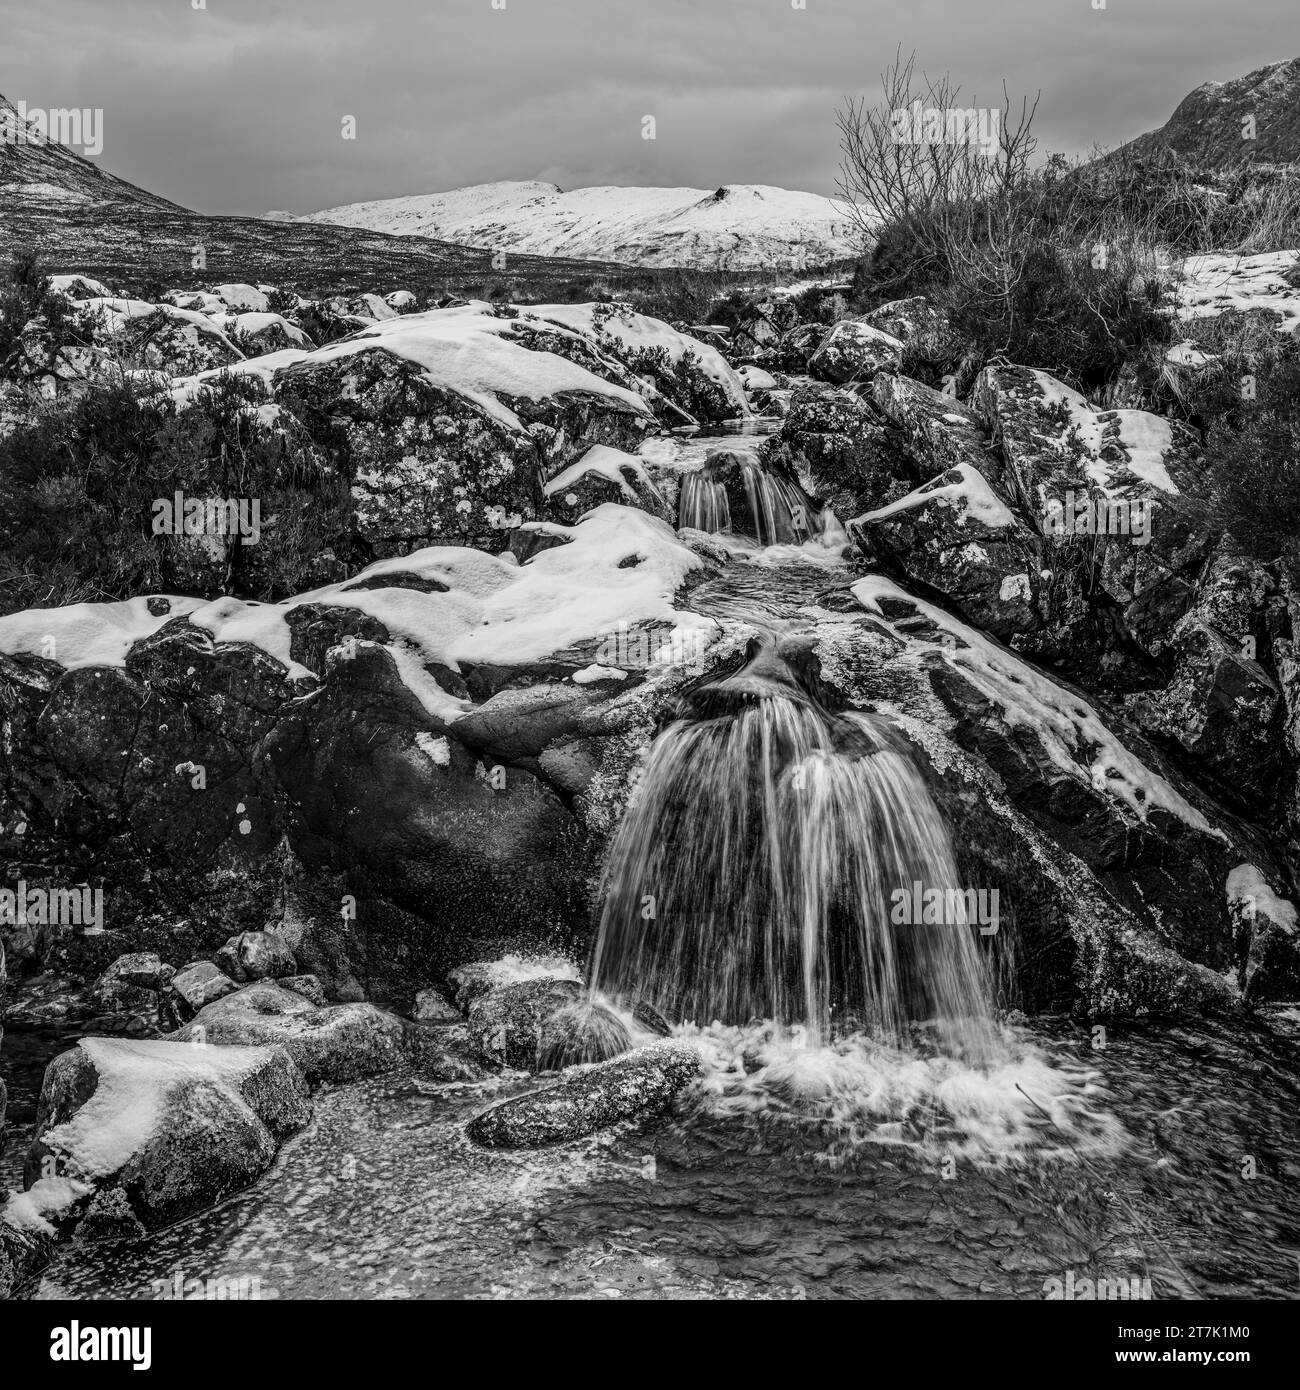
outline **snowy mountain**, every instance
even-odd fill
[[[318,212],[300,220],[406,235],[424,236],[484,249],[619,262],[643,266],[745,269],[814,267],[854,255],[858,247],[857,230],[848,204],[819,195],[760,185],[726,185],[712,192],[693,188],[592,187],[564,191],[554,184],[534,181],[508,181],[471,186],[446,192],[359,203]]]

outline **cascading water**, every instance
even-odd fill
[[[820,528],[819,508],[796,481],[766,468],[751,452],[726,450],[711,455],[700,470],[686,475],[681,482],[678,525],[714,533],[735,531],[752,537],[761,545],[799,543],[809,540]]]
[[[730,531],[731,523],[729,503],[724,485],[707,477],[701,471],[686,474],[682,479],[679,506],[679,525],[711,533]]]
[[[678,1020],[740,1024],[755,1018],[805,1025],[822,1039],[861,1030],[891,1041],[904,1040],[913,1021],[934,1021],[946,1050],[976,1062],[989,1053],[994,1033],[974,928],[963,919],[901,925],[890,920],[896,890],[940,889],[958,898],[958,873],[947,828],[911,761],[883,721],[860,713],[832,714],[798,684],[780,658],[767,647],[743,672],[704,688],[655,743],[638,790],[612,845],[592,974],[594,988],[630,1004],[643,999]]]

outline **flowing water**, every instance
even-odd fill
[[[743,672],[696,693],[696,707],[659,737],[610,852],[605,903],[592,969],[594,988],[630,1004],[644,998],[671,1019],[737,1024],[755,1017],[807,1028],[815,1040],[830,1039],[833,1030],[901,1041],[914,1021],[930,1021],[963,1056],[986,1057],[991,1049],[990,1012],[972,927],[968,925],[949,834],[921,778],[881,721],[859,714],[832,715],[796,685],[776,658],[765,652]],[[941,892],[956,910],[949,921],[898,925],[900,908],[910,909],[917,890]]]
[[[313,1119],[254,1188],[149,1240],[67,1246],[28,1296],[148,1298],[179,1280],[225,1280],[259,1298],[1041,1297],[1066,1277],[1146,1279],[1153,1298],[1296,1298],[1300,1285],[1300,1011],[1275,1008],[1266,1022],[1117,1023],[1100,1032],[1084,1020],[993,1018],[986,1000],[977,923],[892,921],[895,889],[958,887],[949,836],[900,741],[880,719],[828,710],[798,670],[791,646],[810,608],[835,607],[850,577],[830,544],[749,547],[692,598],[701,611],[747,617],[761,634],[747,668],[694,694],[656,742],[608,862],[607,900],[592,966],[598,998],[620,1009],[642,998],[674,1014],[707,1060],[705,1076],[667,1121],[627,1122],[581,1141],[536,1152],[483,1151],[468,1141],[463,1127],[486,1104],[537,1083],[513,1073],[479,1084],[437,1084],[409,1071],[317,1092]],[[7,1038],[4,1053],[18,1122],[0,1173],[14,1184],[43,1062],[76,1034]],[[722,441],[673,441],[685,479]]]

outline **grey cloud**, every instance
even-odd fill
[[[569,187],[591,182],[714,185],[725,182],[764,182],[834,193],[838,159],[833,116],[845,93],[874,90],[879,72],[900,45],[932,72],[950,70],[969,96],[991,102],[1005,77],[1012,92],[1043,90],[1038,125],[1043,149],[1082,153],[1158,126],[1191,87],[1300,53],[1295,0],[1110,0],[1104,12],[1084,0],[872,0],[810,0],[801,12],[780,0],[511,0],[503,13],[481,0],[212,0],[202,12],[181,0],[49,0],[38,7],[3,0],[0,92],[33,105],[103,107],[106,167],[175,200],[208,211],[299,210],[504,178],[544,178]],[[358,117],[359,140],[340,140],[342,115]],[[657,116],[658,140],[640,140],[640,117]]]

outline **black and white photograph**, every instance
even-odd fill
[[[1300,1296],[1300,11],[1288,0],[0,0],[0,1363],[59,1380],[65,1362],[191,1378],[197,1357],[277,1328],[265,1375],[331,1365],[320,1301],[348,1302],[364,1342],[430,1335],[412,1302],[866,1302],[868,1337],[955,1356],[981,1339],[1047,1337],[1085,1375],[1134,1363],[1263,1366],[1277,1306]]]

